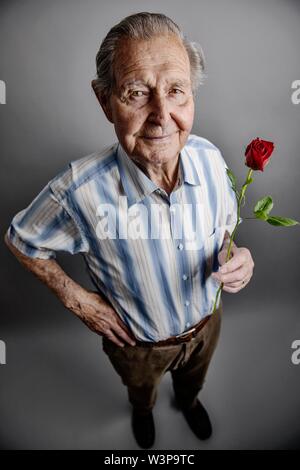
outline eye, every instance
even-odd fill
[[[130,92],[130,96],[135,98],[138,97],[142,97],[146,95],[146,92],[141,90],[134,90]]]
[[[173,88],[172,90],[171,88],[171,93],[176,94],[181,94],[184,92],[178,88]]]

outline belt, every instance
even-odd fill
[[[198,334],[209,320],[211,317],[211,315],[208,315],[193,327],[185,332],[176,336],[173,336],[165,340],[163,340],[156,342],[152,342],[136,341],[136,346],[148,347],[159,346],[176,345],[181,343],[190,341],[190,340]]]

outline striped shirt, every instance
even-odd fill
[[[219,284],[211,276],[212,271],[218,270],[218,253],[221,249],[226,229],[231,233],[237,220],[237,201],[226,172],[227,166],[219,150],[208,140],[191,134],[179,156],[179,180],[169,195],[146,176],[128,156],[118,142],[101,152],[90,155],[70,163],[67,168],[49,182],[29,206],[14,217],[8,231],[8,236],[12,244],[28,257],[44,259],[55,258],[56,252],[63,251],[73,254],[81,253],[85,259],[90,276],[100,293],[104,294],[120,317],[139,341],[157,341],[183,333],[211,313]]]

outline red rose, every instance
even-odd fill
[[[245,152],[246,160],[245,165],[254,170],[258,170],[263,171],[265,166],[267,165],[274,149],[274,145],[273,142],[269,142],[258,138],[256,138],[248,145]]]

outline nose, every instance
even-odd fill
[[[150,105],[150,114],[148,120],[148,121],[154,124],[164,127],[167,122],[168,122],[170,117],[170,113],[169,104],[166,97],[161,95],[156,94],[152,97]]]

